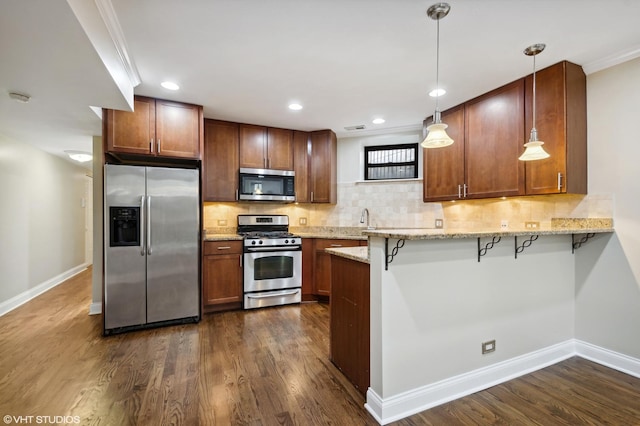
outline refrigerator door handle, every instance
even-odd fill
[[[146,246],[147,254],[150,255],[152,254],[152,249],[151,240],[152,242],[151,233],[151,196],[149,195],[147,196],[146,225]]]
[[[141,195],[140,200],[140,213],[139,224],[140,240],[140,244],[141,248],[140,255],[143,256],[145,255],[145,226],[144,222],[145,212],[145,197]]]

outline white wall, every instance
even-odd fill
[[[81,201],[85,195],[85,170],[62,159],[23,143],[11,140],[0,133],[0,315],[24,301],[25,297],[32,296],[85,267],[85,214]]]
[[[589,243],[578,252],[576,264],[576,338],[637,358],[640,358],[640,280],[640,175],[637,163],[640,156],[640,146],[637,128],[640,110],[640,59],[636,59],[587,76],[588,121],[589,193],[612,192],[614,196],[614,226],[616,231],[614,236]]]

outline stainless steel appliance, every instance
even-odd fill
[[[297,303],[301,302],[302,272],[302,247],[301,238],[288,232],[288,215],[238,215],[238,233],[244,236],[244,308],[249,309],[262,307]]]
[[[294,171],[287,171],[262,169],[240,168],[239,173],[239,200],[267,201],[286,202],[295,202],[295,175]]]
[[[198,169],[188,169],[119,165],[107,164],[105,168],[104,183],[105,214],[104,287],[103,317],[105,335],[150,326],[156,326],[180,322],[196,322],[200,319],[199,262],[200,217],[199,174]]]

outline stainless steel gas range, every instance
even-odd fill
[[[244,270],[244,308],[248,309],[296,303],[301,303],[302,271],[302,248],[301,237],[288,233],[288,215],[238,215],[238,233],[244,236],[243,252]]]

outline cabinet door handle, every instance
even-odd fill
[[[466,198],[467,196],[467,192],[468,186],[465,184],[463,184],[463,197]]]
[[[242,268],[243,268],[243,257],[241,254],[239,257],[239,267]]]
[[[331,247],[342,247],[342,245],[340,244],[331,244]]]
[[[235,194],[235,200],[238,201],[239,199],[239,191],[240,190],[236,189]]]
[[[229,246],[221,246],[216,248],[219,250],[226,250],[232,248]]]
[[[314,193],[315,192],[311,191],[311,202],[315,201],[314,200]]]
[[[558,172],[557,177],[557,188],[559,192],[562,188],[562,173]]]
[[[150,140],[150,152],[153,153],[154,153],[154,140],[152,137]]]
[[[458,198],[461,198],[461,189],[462,185],[458,185]]]
[[[157,153],[160,154],[161,148],[161,142],[160,137],[157,141]]]

